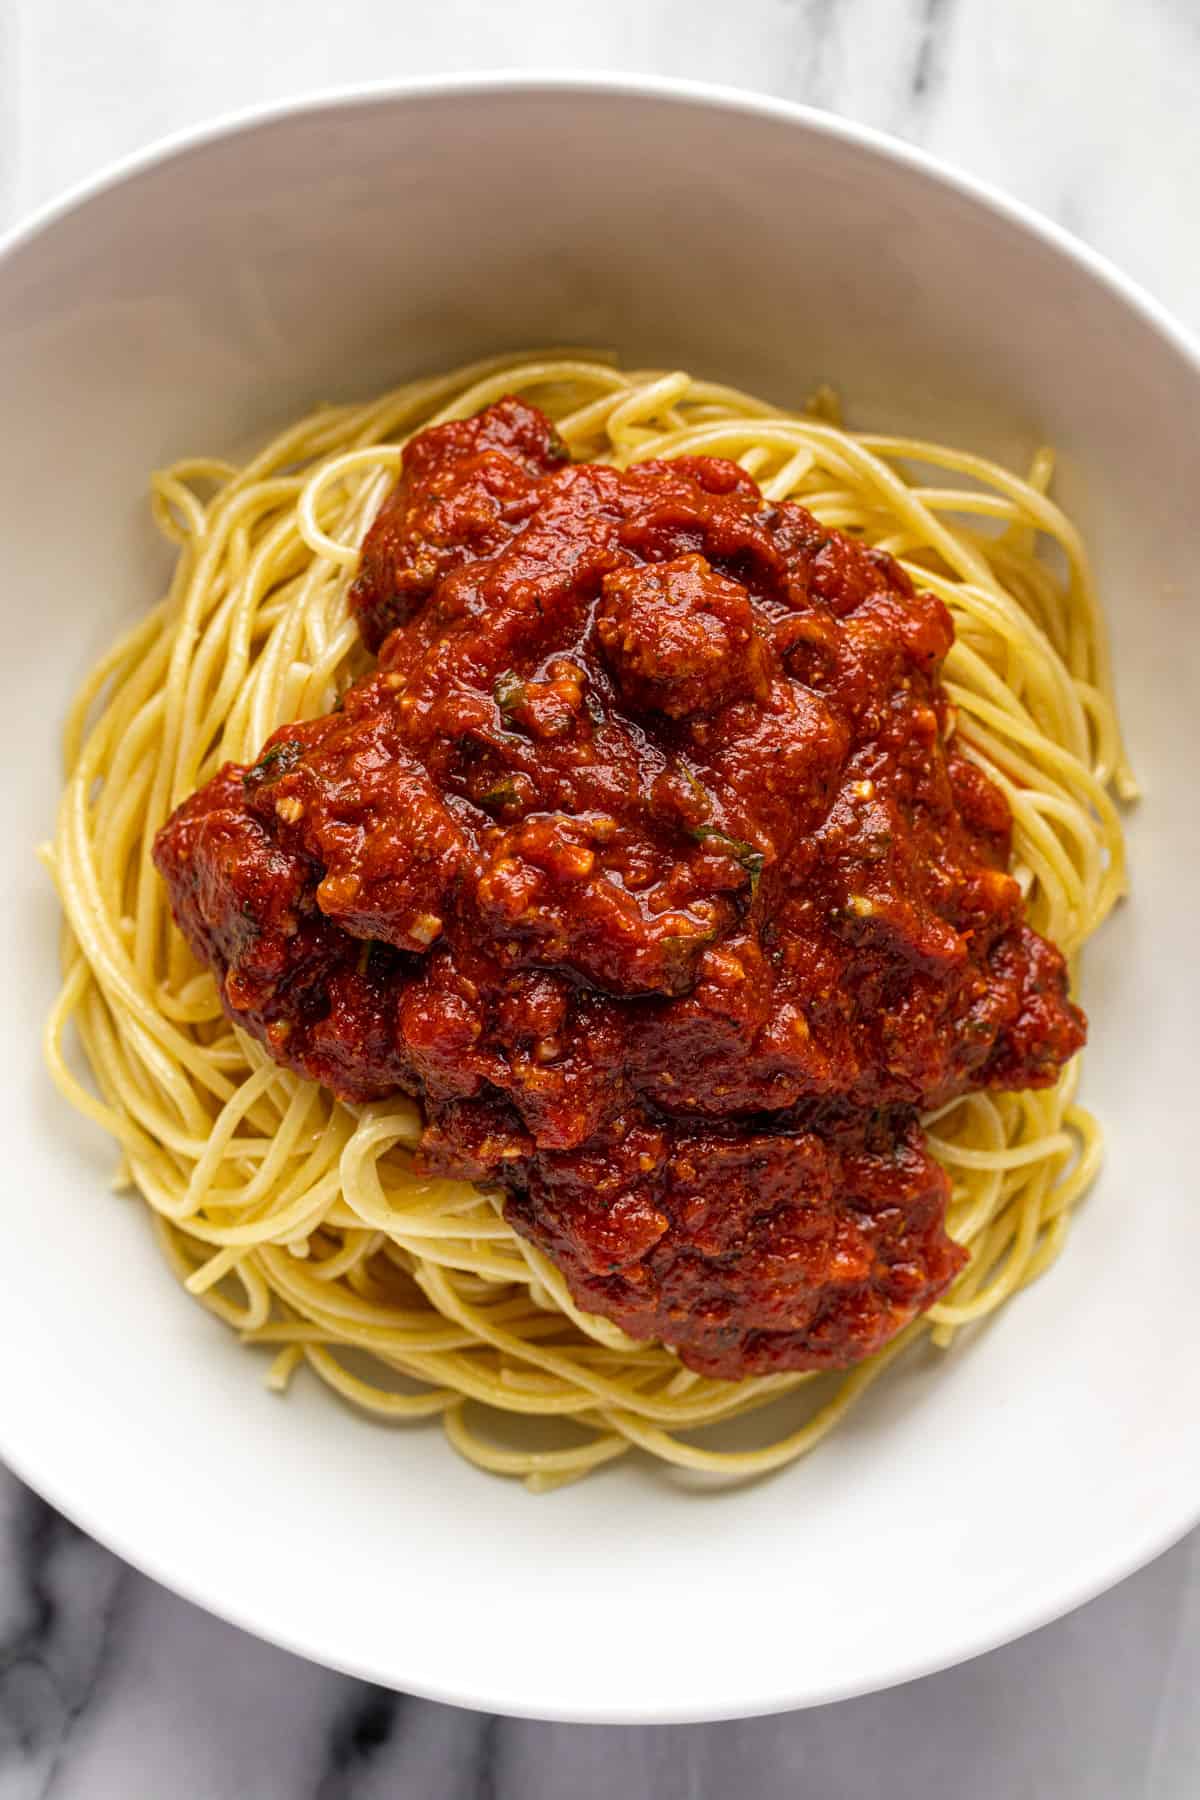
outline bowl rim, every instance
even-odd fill
[[[1200,326],[1193,330],[1113,260],[1028,203],[992,183],[897,136],[844,115],[751,89],[698,79],[620,71],[590,71],[566,66],[461,72],[314,87],[289,96],[221,111],[193,124],[160,135],[71,184],[0,233],[0,269],[10,256],[93,200],[157,166],[177,160],[221,140],[300,117],[413,100],[488,94],[529,95],[571,93],[653,100],[737,112],[790,124],[861,148],[923,176],[1013,224],[1076,263],[1136,311],[1200,372]]]
[[[517,69],[454,73],[313,88],[288,97],[231,109],[165,135],[104,165],[0,232],[0,283],[12,257],[95,200],[155,168],[178,162],[217,143],[303,117],[425,100],[489,95],[533,98],[574,93],[587,98],[633,99],[729,112],[788,125],[866,151],[881,162],[899,166],[984,210],[1055,252],[1103,287],[1167,343],[1200,384],[1200,337],[1114,262],[1023,201],[912,144],[857,121],[790,100],[714,82],[629,72],[591,72],[577,68]],[[589,1706],[558,1710],[484,1692],[466,1692],[404,1674],[404,1691],[445,1704],[537,1720],[586,1723],[673,1724],[758,1716],[848,1699],[916,1680],[987,1653],[1057,1620],[1143,1568],[1200,1524],[1200,1494],[1184,1487],[1168,1494],[1151,1519],[1109,1556],[1097,1555],[1001,1618],[970,1622],[935,1654],[923,1654],[798,1694],[782,1685],[748,1702]],[[118,1522],[89,1519],[86,1497],[62,1489],[57,1471],[10,1444],[0,1418],[0,1455],[12,1473],[86,1533],[140,1572],[196,1606],[288,1652],[359,1680],[388,1685],[393,1676],[322,1646],[318,1628],[306,1633],[277,1628],[231,1590],[214,1595],[199,1590],[182,1559],[131,1543]]]

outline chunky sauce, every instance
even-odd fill
[[[970,1089],[1047,1086],[1085,1038],[1058,950],[1023,924],[1020,889],[1007,872],[1011,824],[1003,795],[955,746],[938,670],[953,640],[949,613],[887,557],[821,525],[798,504],[770,504],[735,463],[694,457],[617,470],[573,464],[545,418],[509,399],[471,419],[430,429],[407,446],[400,480],[368,536],[350,602],[378,665],[329,717],[277,731],[252,769],[228,765],[167,822],[155,850],[181,929],[219,978],[226,1010],[279,1060],[354,1102],[406,1091],[424,1102],[422,1166],[502,1185],[508,1220],[559,1265],[579,1306],[674,1346],[689,1367],[718,1376],[849,1365],[877,1348],[945,1289],[965,1259],[943,1230],[948,1181],[926,1149],[918,1114]]]

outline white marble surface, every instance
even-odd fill
[[[300,1662],[200,1613],[118,1563],[0,1470],[0,1800],[374,1800],[586,1800],[603,1795],[628,1800],[855,1800],[965,1794],[972,1800],[1194,1800],[1200,1778],[1200,1535],[1070,1619],[955,1671],[839,1707],[744,1724],[632,1730],[535,1725],[484,1718],[376,1690]],[[1106,252],[1194,326],[1200,326],[1200,245],[1194,196],[1200,162],[1200,0],[654,0],[108,0],[0,0],[0,229],[116,156],[212,114],[317,87],[408,74],[518,65],[650,70],[726,81],[810,101],[910,138],[1030,201]]]

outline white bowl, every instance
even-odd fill
[[[1126,282],[1049,226],[905,149],[832,118],[735,94],[648,81],[486,79],[320,99],[201,132],[134,161],[19,232],[0,259],[0,538],[4,556],[2,753],[8,788],[3,868],[3,1187],[0,1452],[31,1484],[129,1560],[203,1605],[311,1657],[407,1690],[505,1712],[594,1720],[681,1720],[794,1707],[891,1684],[994,1646],[1088,1598],[1167,1546],[1200,1516],[1200,1304],[1192,1081],[1200,992],[1196,938],[1200,499],[1200,363],[1177,328]],[[889,1375],[813,1459],[739,1492],[699,1493],[632,1461],[542,1500],[458,1462],[436,1427],[392,1430],[364,1421],[305,1383],[285,1402],[260,1387],[261,1365],[180,1292],[160,1262],[138,1204],[108,1195],[111,1148],[60,1104],[38,1064],[38,1033],[55,984],[57,909],[31,849],[51,826],[58,780],[56,732],[69,690],[115,629],[155,598],[166,570],[143,499],[148,469],[185,453],[236,446],[312,405],[491,350],[557,340],[613,345],[630,358],[709,371],[786,401],[833,379],[861,422],[909,428],[1017,460],[1043,439],[1059,448],[1062,496],[1088,532],[1116,636],[1120,693],[1147,796],[1131,823],[1134,894],[1088,954],[1083,993],[1094,1023],[1085,1090],[1109,1129],[1108,1164],[1059,1265],[938,1367],[919,1355]]]

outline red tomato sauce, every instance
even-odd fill
[[[617,470],[574,464],[542,414],[515,399],[417,436],[365,545],[350,603],[378,665],[331,716],[276,731],[253,768],[228,765],[163,827],[154,852],[182,931],[219,980],[225,1010],[278,1060],[354,1102],[402,1092],[420,1097],[427,1121],[418,1165],[502,1186],[509,1221],[556,1262],[579,1306],[674,1347],[688,1367],[718,1376],[846,1366],[874,1351],[947,1288],[965,1258],[943,1229],[948,1180],[928,1152],[918,1115],[972,1089],[1048,1086],[1085,1038],[1058,950],[1023,923],[1021,892],[1007,871],[1012,823],[1002,793],[955,747],[939,672],[954,635],[949,614],[889,557],[824,526],[796,503],[770,504],[736,463],[696,457]]]

